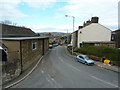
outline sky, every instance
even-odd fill
[[[17,26],[24,26],[28,28],[31,28],[34,32],[38,33],[39,32],[66,32],[67,34],[67,30],[69,33],[73,32],[73,27],[72,26],[73,22],[73,18],[71,17],[65,17],[65,15],[74,16],[75,18],[75,27],[74,31],[78,29],[78,26],[82,26],[84,21],[90,20],[92,16],[93,17],[95,16],[99,17],[99,23],[112,30],[113,31],[118,29],[118,4],[119,0],[0,0],[0,13],[1,11],[0,17],[0,21],[9,20],[13,22],[13,23],[17,23]]]

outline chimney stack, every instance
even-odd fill
[[[80,29],[89,25],[92,23],[98,23],[99,21],[99,17],[95,16],[96,17],[92,17],[91,20],[86,21],[85,23],[85,20],[82,27],[80,26],[77,28]]]
[[[86,26],[92,23],[91,22],[90,20],[89,20],[87,21],[86,22]]]
[[[82,26],[78,26],[78,30],[84,27]]]
[[[92,23],[98,23],[99,19],[99,17],[92,17],[91,20]]]

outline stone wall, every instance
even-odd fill
[[[34,39],[36,40],[32,39],[34,40],[26,40],[20,41],[20,47],[19,51],[20,50],[19,52],[14,52],[20,54],[18,59],[16,60],[9,60],[6,62],[2,62],[2,84],[4,84],[18,77],[21,73],[21,71],[25,71],[28,67],[29,68],[30,65],[42,57],[48,50],[48,46],[49,40],[47,39]],[[34,42],[38,43],[36,44],[36,48],[34,51],[32,48],[32,43],[34,43]],[[12,53],[10,55],[14,54],[15,55],[12,51]]]
[[[15,60],[17,61],[6,62],[2,62],[2,84],[4,84],[14,79],[20,75],[21,71],[21,67],[20,60]]]
[[[29,40],[21,41],[21,48],[22,52],[21,50],[22,57],[21,55],[22,59],[22,63],[23,67],[22,66],[23,70],[27,69],[30,65],[41,57],[43,52],[42,45],[42,38],[41,40],[37,39],[39,40]],[[35,45],[37,45],[35,50],[32,49],[32,43],[34,43],[34,42],[38,43]]]
[[[73,46],[74,48],[77,47],[78,35],[78,30],[76,31],[72,34],[73,36]]]
[[[48,48],[49,44],[49,39],[44,39],[44,54],[48,51],[49,47]]]

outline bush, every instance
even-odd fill
[[[101,58],[93,55],[89,55],[89,59],[90,58],[94,60],[101,61]]]
[[[116,62],[120,61],[120,50],[118,49],[106,46],[90,46],[86,45],[86,47],[80,48],[77,49],[76,52],[83,53],[84,54],[98,56],[96,58],[100,57],[103,58],[101,57],[106,57],[106,58],[111,60],[112,61]],[[99,58],[99,59],[100,59],[101,58]]]

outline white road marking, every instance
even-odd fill
[[[71,67],[76,70],[80,72],[82,71],[78,69],[71,65],[67,63],[61,58],[59,57],[60,60],[64,63],[70,67]]]
[[[51,80],[47,79],[48,82],[51,82],[49,81]]]
[[[119,88],[118,87],[118,86],[110,83],[101,79],[94,76],[90,76],[93,78],[102,82],[112,86],[115,87]]]
[[[43,75],[44,73],[43,69],[42,71],[41,71]]]
[[[53,87],[54,85],[53,84],[47,76],[46,79]]]
[[[60,87],[59,88],[64,88],[60,84],[56,82],[54,78],[53,78],[48,74],[49,79],[50,78],[50,81],[53,81],[49,83],[53,84],[56,88]],[[54,82],[52,83],[52,82]],[[54,83],[54,84],[53,83]]]
[[[51,78],[52,81],[55,81],[53,80],[55,79]]]

